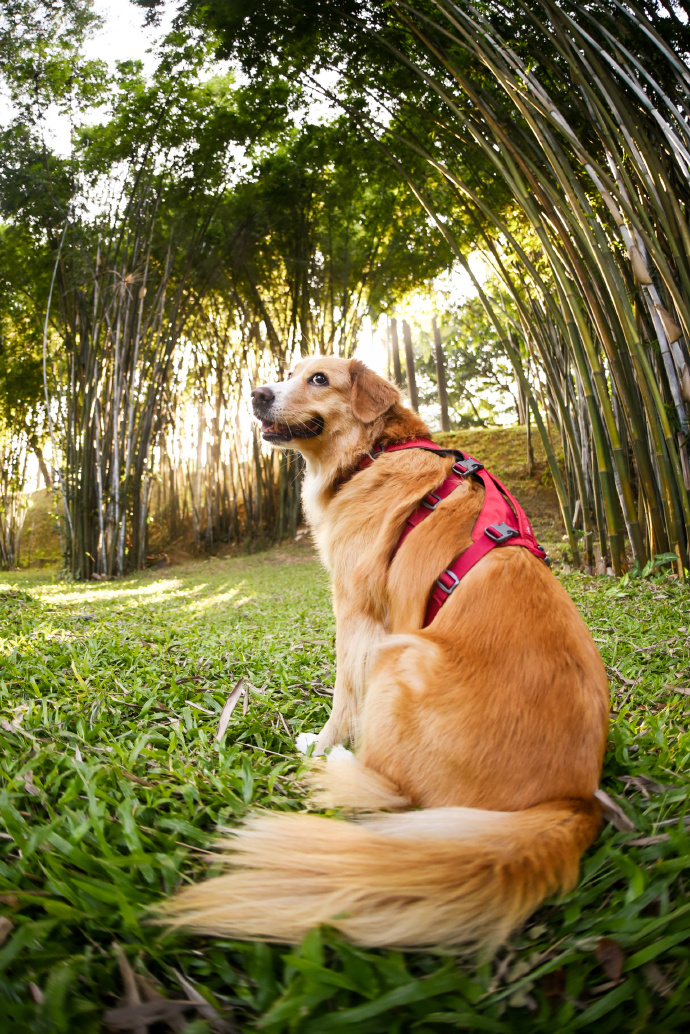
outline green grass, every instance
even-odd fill
[[[603,786],[617,798],[638,829],[622,834],[607,826],[584,860],[581,885],[562,901],[547,904],[493,961],[476,966],[451,954],[359,950],[326,930],[315,932],[296,950],[172,935],[147,922],[147,910],[183,880],[203,877],[214,828],[235,823],[251,808],[300,809],[304,801],[293,737],[324,723],[334,674],[333,621],[325,576],[305,549],[210,561],[103,584],[56,583],[35,571],[0,580],[0,704],[2,763],[0,876],[0,1031],[95,1032],[125,994],[122,975],[135,975],[144,998],[157,991],[179,1001],[196,992],[209,1005],[184,1012],[187,1034],[224,1029],[310,1034],[465,1030],[503,1032],[686,1031],[690,988],[690,926],[688,796],[690,648],[690,593],[665,575],[646,582],[563,576],[598,641],[612,677],[613,720]],[[214,741],[220,710],[240,676],[250,687],[246,710],[238,703],[221,746]],[[179,1012],[150,1031],[182,1029]]]

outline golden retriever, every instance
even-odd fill
[[[463,945],[472,949],[495,949],[546,897],[575,885],[580,856],[597,835],[602,809],[596,798],[608,724],[609,688],[600,656],[572,601],[544,563],[522,547],[495,548],[468,573],[428,627],[422,625],[433,581],[467,547],[482,504],[484,486],[469,477],[395,548],[406,520],[424,495],[445,480],[454,458],[417,449],[385,453],[363,470],[359,462],[375,445],[409,441],[429,433],[422,421],[401,403],[398,390],[358,361],[319,356],[299,362],[286,382],[253,390],[254,408],[267,442],[300,450],[306,461],[303,495],[305,512],[331,577],[337,626],[337,671],[331,716],[317,739],[317,753],[333,748],[326,762],[315,762],[316,804],[358,813],[347,821],[308,814],[262,815],[247,822],[227,844],[229,873],[183,890],[168,906],[173,923],[209,933],[239,938],[296,942],[318,923],[330,924],[359,944],[371,946]],[[355,754],[335,745],[353,742]]]

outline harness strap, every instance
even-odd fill
[[[472,567],[495,547],[505,545],[523,546],[540,559],[545,559],[546,553],[538,544],[525,512],[512,494],[476,460],[457,450],[445,449],[426,439],[415,439],[408,442],[376,447],[359,463],[360,470],[370,466],[377,457],[385,453],[414,448],[457,457],[450,474],[438,488],[427,493],[407,520],[394,552],[394,557],[407,536],[416,527],[469,476],[474,476],[483,483],[485,490],[484,503],[472,531],[472,543],[436,580],[428,601],[423,628],[431,623],[445,601]]]

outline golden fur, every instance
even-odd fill
[[[483,487],[469,478],[416,528],[389,562],[405,521],[424,494],[444,481],[453,459],[418,450],[385,454],[361,472],[357,462],[377,442],[405,441],[429,433],[419,418],[401,405],[397,389],[356,361],[319,357],[299,362],[289,382],[268,386],[254,408],[266,408],[265,437],[304,429],[313,436],[291,440],[307,459],[303,503],[323,560],[331,573],[337,626],[337,672],[332,713],[317,742],[318,753],[350,739],[357,747],[354,756],[338,747],[313,770],[316,805],[349,809],[360,814],[350,822],[304,814],[253,817],[227,844],[230,873],[183,890],[167,907],[172,921],[204,932],[233,937],[299,941],[315,924],[328,923],[363,945],[463,944],[472,948],[494,948],[548,896],[575,885],[580,855],[596,836],[602,812],[593,795],[598,787],[608,722],[609,690],[600,656],[573,603],[543,562],[521,547],[496,548],[469,572],[428,628],[421,628],[432,582],[468,544],[483,498]],[[313,382],[315,372],[328,379],[328,385]]]

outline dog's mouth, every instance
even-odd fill
[[[281,423],[261,419],[262,437],[265,441],[286,443],[294,439],[306,439],[319,436],[324,428],[324,420],[319,416],[302,421],[295,421],[288,423]]]

